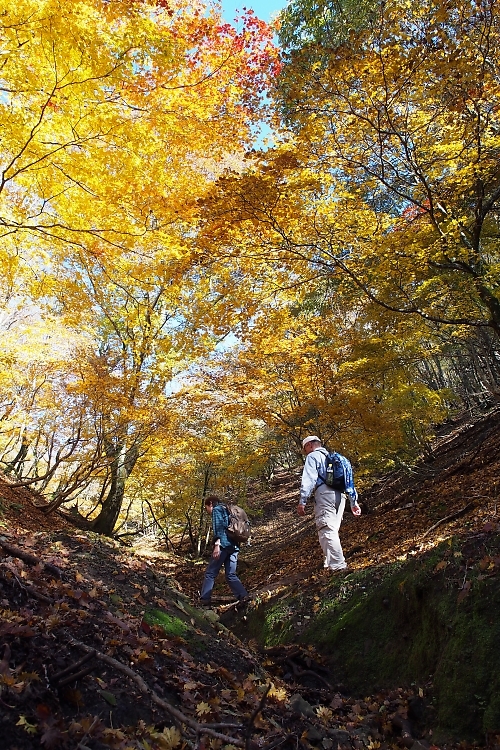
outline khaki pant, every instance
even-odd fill
[[[319,540],[324,556],[324,567],[332,571],[340,570],[347,568],[339,537],[339,529],[341,524],[345,506],[346,496],[337,491],[333,490],[325,485],[316,488],[314,495],[315,501],[315,519]]]

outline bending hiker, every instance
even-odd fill
[[[210,606],[212,590],[217,576],[220,570],[224,566],[226,580],[234,595],[241,601],[249,598],[249,594],[236,574],[239,547],[228,539],[227,532],[229,521],[229,513],[225,505],[220,503],[218,496],[212,495],[205,499],[205,511],[212,515],[212,526],[214,538],[214,547],[211,559],[206,569],[200,595],[200,603],[204,606]]]
[[[330,454],[321,444],[321,440],[316,436],[308,436],[302,442],[302,447],[306,457],[301,481],[300,500],[297,511],[302,517],[305,513],[305,506],[310,495],[314,492],[315,514],[315,520],[320,543],[324,556],[324,568],[334,572],[347,568],[339,537],[339,530],[342,520],[346,499],[346,495],[349,496],[352,513],[357,517],[362,513],[357,501],[357,493],[354,487],[351,465],[348,460],[338,454]],[[335,489],[326,483],[327,473],[327,458],[332,455],[336,456],[339,467],[339,476],[343,475],[342,480],[338,480],[338,484],[342,489]]]

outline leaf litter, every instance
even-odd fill
[[[0,558],[0,750],[134,748],[313,748],[340,750],[403,748],[434,750],[432,730],[420,723],[426,686],[381,691],[362,700],[349,695],[342,686],[334,683],[314,649],[296,645],[263,650],[252,640],[241,641],[226,626],[238,621],[238,633],[244,630],[245,613],[227,603],[222,579],[216,585],[220,614],[201,611],[194,605],[203,570],[194,560],[147,547],[130,548],[94,534],[75,530],[60,516],[46,517],[33,505],[33,494],[1,479],[2,515]],[[465,575],[458,597],[463,602],[473,585],[466,574],[474,564],[480,576],[497,576],[500,558],[487,553],[479,542],[483,535],[498,535],[497,499],[490,488],[500,486],[499,460],[493,460],[479,472],[473,487],[461,479],[460,462],[447,443],[447,465],[437,450],[432,475],[415,483],[400,476],[364,495],[366,513],[359,519],[346,519],[341,534],[351,567],[356,570],[419,553],[444,535],[467,533]],[[279,472],[269,487],[258,487],[250,503],[261,512],[252,545],[241,552],[241,577],[262,602],[281,590],[301,590],[300,604],[292,615],[302,622],[321,605],[330,583],[322,574],[317,543],[311,518],[297,519],[295,511],[299,473]],[[447,496],[446,512],[436,510],[436,491]],[[472,494],[480,496],[464,518],[461,511]],[[438,562],[436,571],[446,576],[450,559]],[[495,737],[486,739],[495,748],[500,741]]]

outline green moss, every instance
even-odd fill
[[[484,712],[483,719],[483,728],[485,733],[494,734],[500,733],[500,680],[497,678],[492,688],[491,695]]]
[[[263,603],[252,626],[253,636],[266,646],[299,641],[306,645],[311,644],[329,659],[332,674],[352,692],[363,696],[383,688],[407,686],[413,683],[432,687],[438,727],[447,736],[459,739],[477,739],[488,733],[500,733],[500,589],[497,575],[484,575],[478,564],[463,565],[468,553],[461,554],[460,540],[448,540],[427,554],[391,565],[354,573],[341,579],[334,579],[323,593],[319,611],[315,615],[311,605],[292,595],[273,604]],[[499,554],[500,541],[497,536],[487,540],[487,552],[496,560]],[[298,634],[294,624],[304,613],[310,616],[310,625]],[[486,552],[479,546],[475,552],[476,564]],[[466,579],[471,588],[462,588]]]
[[[498,583],[493,579],[474,581],[467,597],[456,606],[448,638],[436,668],[435,685],[439,697],[438,716],[440,723],[453,729],[457,736],[465,737],[479,728],[484,732],[500,732],[500,594]]]
[[[279,601],[269,602],[269,601],[253,610],[251,615],[248,620],[245,636],[256,638],[261,645],[268,647],[288,643],[292,640],[293,633],[292,612],[287,600],[280,599]]]
[[[434,665],[443,639],[446,635],[437,625],[428,605],[428,593],[425,587],[414,578],[409,578],[408,568],[389,573],[380,581],[370,581],[367,577],[350,581],[350,595],[341,600],[334,598],[303,635],[302,639],[312,643],[331,655],[336,674],[349,683],[350,689],[361,693],[389,684],[401,685],[426,678]]]
[[[183,637],[186,633],[189,627],[180,618],[170,615],[161,610],[150,610],[144,613],[144,620],[150,625],[158,625],[169,635],[173,635]]]

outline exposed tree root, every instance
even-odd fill
[[[4,537],[0,537],[0,546],[10,555],[22,560],[30,565],[41,565],[46,570],[58,579],[62,579],[62,574],[59,568],[54,565],[45,562],[39,558],[11,545]]]
[[[470,502],[463,508],[443,518],[438,521],[432,526],[422,535],[422,539],[426,537],[430,533],[439,526],[464,514],[471,508],[476,504],[474,502]]]
[[[185,727],[189,728],[196,736],[207,735],[238,747],[249,748],[251,735],[254,723],[258,714],[263,708],[270,687],[269,685],[258,707],[254,712],[247,726],[231,724],[201,724],[177,709],[170,703],[159,696],[144,680],[137,672],[116,659],[82,643],[69,636],[68,643],[74,647],[94,655],[100,660],[128,676],[136,685],[143,694],[149,696],[152,701],[170,715],[177,725],[180,731],[185,735]],[[244,740],[216,731],[223,728],[235,729],[246,734]]]

